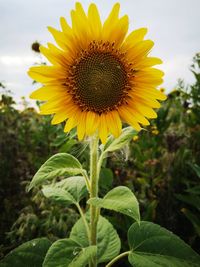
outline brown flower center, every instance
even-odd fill
[[[99,114],[110,111],[116,109],[120,105],[124,103],[127,94],[128,82],[128,75],[126,65],[122,60],[124,55],[119,53],[119,51],[114,49],[112,44],[99,43],[93,42],[90,46],[88,50],[84,50],[76,61],[72,67],[71,76],[69,83],[71,87],[71,92],[73,96],[75,103],[79,105],[83,110],[88,110],[93,111]]]

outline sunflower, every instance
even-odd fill
[[[71,25],[62,17],[60,18],[61,30],[57,30],[51,27],[48,27],[58,46],[48,43],[46,47],[40,45],[40,51],[48,60],[53,65],[49,66],[37,66],[31,67],[28,73],[30,77],[44,85],[32,93],[30,97],[37,100],[46,101],[40,108],[40,114],[54,114],[51,124],[57,124],[65,121],[64,131],[69,132],[72,128],[77,127],[77,134],[80,141],[84,138],[97,132],[102,142],[105,144],[108,134],[112,133],[115,138],[120,135],[122,127],[122,121],[131,125],[136,130],[140,132],[142,125],[149,125],[148,118],[156,118],[156,113],[152,108],[160,108],[160,103],[156,100],[165,100],[166,96],[160,91],[155,88],[162,83],[163,72],[151,66],[163,63],[159,58],[147,56],[155,43],[150,40],[143,40],[147,31],[146,27],[135,30],[128,34],[128,16],[119,17],[119,12],[120,6],[118,2],[114,5],[110,14],[102,25],[96,4],[91,4],[88,9],[88,14],[85,13],[81,4],[76,2],[75,10],[71,10]]]

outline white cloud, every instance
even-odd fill
[[[2,64],[8,66],[14,67],[19,66],[23,66],[27,64],[31,64],[35,61],[35,57],[31,56],[17,56],[3,55],[5,56],[0,56],[0,64]]]

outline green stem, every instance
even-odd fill
[[[99,158],[97,167],[97,171],[98,177],[99,177],[101,169],[102,164],[105,157],[105,155],[103,151]]]
[[[78,202],[77,204],[76,202],[76,206],[80,214],[82,219],[85,226],[88,237],[89,240],[90,238],[90,231],[89,226],[87,222],[84,214]]]
[[[98,135],[94,135],[91,140],[90,145],[90,198],[96,198],[98,195],[98,170],[97,166],[98,162],[98,146],[99,140],[97,136]],[[99,212],[97,207],[90,205],[90,245],[97,245],[97,225],[99,216]],[[91,261],[90,266],[91,267],[96,267],[97,265],[97,261],[96,257]]]
[[[111,266],[117,261],[123,257],[128,256],[130,252],[131,251],[127,251],[125,252],[120,254],[109,262],[105,267],[110,267]]]
[[[89,193],[90,191],[90,181],[88,177],[87,173],[84,169],[82,172],[82,174],[85,180],[86,184],[86,186]]]

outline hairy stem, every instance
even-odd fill
[[[97,136],[95,135],[94,135],[91,140],[90,145],[90,198],[94,198],[98,196],[98,170],[97,166],[98,162],[98,146],[99,140]],[[97,226],[99,215],[99,209],[94,206],[90,205],[90,245],[97,245]],[[91,261],[90,266],[91,267],[96,267],[97,265],[97,261],[96,257]]]
[[[120,254],[109,262],[105,267],[110,267],[111,266],[117,261],[123,257],[128,256],[130,252],[131,251],[127,251],[125,252]]]

